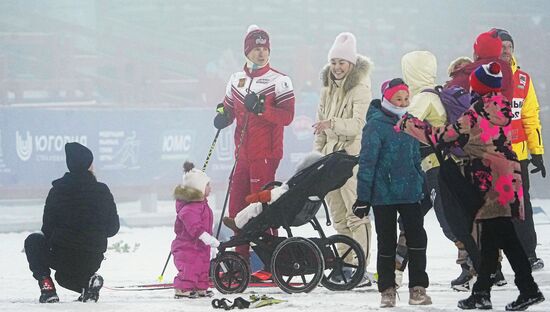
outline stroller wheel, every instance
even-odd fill
[[[284,291],[288,293],[311,292],[318,284],[323,276],[324,266],[324,261],[321,251],[318,246],[309,239],[298,237],[292,237],[284,240],[275,248],[271,260],[271,270],[274,282]]]
[[[212,260],[210,273],[215,287],[219,291],[224,294],[239,293],[243,292],[248,286],[251,274],[249,264],[240,255],[235,252],[228,251],[222,253]]]
[[[343,290],[350,290],[357,286],[363,278],[366,268],[366,258],[362,247],[353,239],[344,235],[333,235],[323,241],[323,249],[325,257],[325,270],[321,283],[325,288],[338,291]]]

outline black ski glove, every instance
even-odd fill
[[[368,202],[357,199],[353,205],[352,208],[354,215],[362,219],[364,217],[368,215],[370,211],[371,206]]]
[[[221,103],[217,105],[216,111],[217,113],[214,120],[214,124],[215,128],[220,130],[225,128],[230,125],[230,121],[225,111],[224,110],[224,105],[225,104]]]
[[[261,115],[264,112],[265,108],[264,104],[265,102],[265,95],[262,95],[258,96],[255,92],[251,92],[246,95],[244,99],[244,104],[248,111],[253,113],[257,115]]]
[[[532,170],[529,172],[533,174],[540,171],[543,178],[545,178],[546,174],[545,166],[544,165],[543,158],[541,154],[532,154],[531,157],[530,161],[535,167],[536,168]]]

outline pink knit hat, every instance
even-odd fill
[[[336,58],[343,59],[355,65],[356,64],[357,56],[356,39],[353,34],[348,32],[344,32],[339,34],[336,38],[328,54],[328,61],[330,62],[331,60]]]
[[[394,78],[394,79],[386,81],[382,84],[381,88],[381,92],[383,95],[383,97],[390,101],[394,94],[401,90],[406,91],[409,95],[410,93],[407,83],[406,85],[403,80],[400,78]]]

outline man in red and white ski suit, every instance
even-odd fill
[[[223,109],[216,117],[215,124],[217,128],[227,127],[236,119],[236,128],[234,136],[235,144],[235,155],[237,161],[231,184],[229,207],[229,215],[232,219],[247,205],[245,198],[248,194],[259,192],[262,186],[274,180],[276,170],[283,155],[283,137],[284,127],[293,121],[295,100],[291,78],[271,68],[269,63],[270,47],[269,35],[263,30],[252,24],[248,30],[244,43],[244,53],[246,57],[246,63],[243,70],[232,75],[227,85],[226,93],[223,104]],[[249,246],[238,246],[236,251],[249,260]]]

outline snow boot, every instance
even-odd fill
[[[408,248],[406,244],[406,240],[404,232],[400,232],[396,249],[395,268],[395,270],[398,270],[403,272],[406,268],[408,263]]]
[[[396,287],[397,289],[401,287],[403,282],[403,274],[404,272],[400,270],[395,270],[395,281]]]
[[[330,279],[330,282],[336,284],[343,284],[350,281],[355,271],[353,268],[347,267],[343,267],[341,272],[338,270],[335,271]]]
[[[356,287],[358,288],[365,287],[369,287],[373,284],[369,275],[369,273],[367,273],[366,270],[361,280]]]
[[[177,299],[185,298],[194,299],[199,298],[199,296],[200,296],[198,292],[193,290],[189,290],[185,291],[186,290],[175,289],[175,293],[174,298]]]
[[[251,274],[251,282],[259,283],[264,282],[268,282],[272,281],[272,273],[268,271],[264,270],[260,270]]]
[[[426,294],[426,290],[424,287],[420,286],[416,286],[412,288],[409,288],[410,296],[409,301],[409,305],[431,305],[432,303],[431,297]]]
[[[532,271],[536,271],[540,270],[544,268],[544,262],[541,258],[533,257],[534,258],[529,258],[529,261],[531,265]]]
[[[462,267],[462,271],[460,275],[455,279],[451,281],[451,288],[457,291],[468,291],[471,289],[470,288],[469,284],[473,277],[473,275],[471,271],[468,266],[469,265],[463,264]]]
[[[492,309],[492,304],[490,298],[490,293],[487,291],[480,291],[478,292],[473,292],[468,298],[459,301],[457,306],[461,309]]]
[[[500,268],[495,272],[493,279],[494,277],[494,280],[493,285],[498,286],[503,286],[507,284],[507,282]]]
[[[394,287],[390,287],[381,292],[381,302],[380,307],[382,308],[391,307],[395,307],[396,303],[396,297],[397,293],[395,288]]]
[[[78,299],[78,301],[86,302],[91,301],[97,302],[99,298],[99,292],[103,285],[103,277],[96,273],[90,277],[88,284],[86,288],[83,288],[81,296]]]
[[[521,311],[526,310],[529,306],[543,302],[545,298],[542,293],[538,289],[536,293],[532,295],[528,295],[520,294],[516,300],[506,305],[505,310],[508,311]]]
[[[214,292],[212,290],[208,290],[209,289],[205,290],[198,290],[197,292],[200,298],[201,297],[212,297],[214,296]]]
[[[59,298],[56,292],[55,285],[53,281],[50,276],[46,276],[48,277],[44,277],[38,281],[41,293],[39,300],[40,303],[52,303],[59,302]]]

